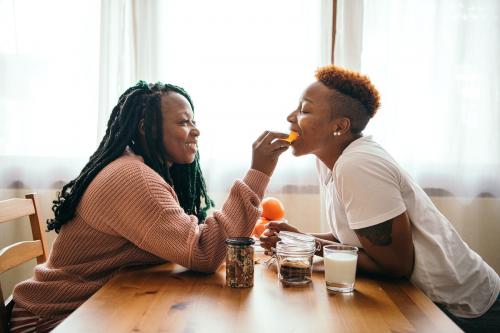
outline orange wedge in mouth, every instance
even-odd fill
[[[288,141],[287,142],[291,143],[297,139],[298,137],[298,133],[294,131],[291,131],[288,137],[282,140]]]

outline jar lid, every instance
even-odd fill
[[[230,238],[227,238],[226,240],[226,244],[233,245],[245,246],[246,245],[252,245],[256,242],[255,241],[253,238],[249,237],[234,237]]]
[[[313,243],[315,242],[315,238],[313,236],[306,234],[299,233],[287,231],[280,231],[279,233],[279,237],[283,242],[287,244],[308,243]]]

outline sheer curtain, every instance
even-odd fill
[[[304,87],[313,80],[314,69],[330,60],[332,1],[284,0],[271,1],[257,0],[249,3],[226,0],[203,1],[159,0],[72,1],[0,0],[0,153],[1,187],[34,187],[57,188],[76,175],[102,138],[109,115],[119,96],[125,89],[139,80],[171,82],[185,87],[193,97],[197,121],[201,130],[200,145],[201,161],[211,191],[226,191],[234,179],[242,176],[250,164],[252,142],[265,130],[289,131],[286,116],[296,105]],[[276,191],[293,191],[294,186],[300,186],[311,192],[317,192],[315,172],[311,158],[296,159],[288,152],[281,162],[270,187]]]
[[[95,147],[97,114],[100,4],[98,0],[72,2],[60,0],[41,1],[33,0],[0,0],[0,188],[48,188],[59,187],[61,183],[75,176]]]
[[[119,0],[112,1],[102,1],[101,6],[100,35],[99,80],[99,107],[97,127],[97,143],[104,136],[108,120],[112,109],[116,104],[120,95],[129,87],[141,79],[146,80],[150,77],[155,69],[156,46],[159,41],[156,40],[156,24],[153,13],[156,9],[157,1]]]
[[[202,165],[210,191],[226,191],[235,178],[242,177],[250,165],[252,142],[265,130],[288,131],[287,115],[296,105],[302,91],[313,78],[315,68],[330,61],[332,1],[281,0],[277,1],[256,0],[250,3],[227,0],[201,1],[129,1],[124,0],[102,5],[103,22],[101,58],[104,62],[100,72],[101,92],[109,91],[100,101],[100,125],[104,124],[120,92],[138,79],[167,82],[183,86],[192,96],[195,107],[195,117],[201,132],[199,143]],[[297,159],[286,152],[273,178],[271,188],[276,191],[289,191],[296,185],[317,191],[314,164],[310,157]]]
[[[445,0],[441,1],[359,0],[338,0],[337,33],[334,58],[336,64],[361,71],[368,75],[379,89],[382,97],[382,106],[367,128],[366,133],[373,134],[418,182],[435,194],[472,197],[481,196],[500,196],[500,57],[500,2],[495,0]]]

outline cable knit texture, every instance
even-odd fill
[[[214,272],[225,258],[226,237],[249,236],[260,213],[259,204],[269,181],[269,176],[255,170],[249,170],[244,179],[235,181],[221,210],[216,212],[200,226],[195,216],[187,215],[180,206],[174,189],[137,156],[124,155],[106,166],[89,185],[79,204],[74,218],[63,226],[53,245],[48,261],[44,264],[36,266],[34,277],[17,285],[13,293],[15,302],[30,312],[45,318],[62,318],[72,312],[100,288],[123,267],[142,264],[158,264],[167,261],[174,262],[196,271]]]

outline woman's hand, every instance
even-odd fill
[[[268,251],[271,251],[271,248],[275,248],[277,243],[280,239],[277,234],[281,231],[288,231],[300,233],[298,229],[289,224],[285,222],[271,221],[266,226],[266,230],[262,234],[260,238],[260,242],[261,247],[262,247]]]
[[[251,168],[262,172],[270,176],[271,176],[277,164],[280,153],[281,154],[289,148],[290,144],[289,142],[282,140],[288,137],[288,134],[266,131],[253,143],[252,149],[253,147],[252,161]]]

